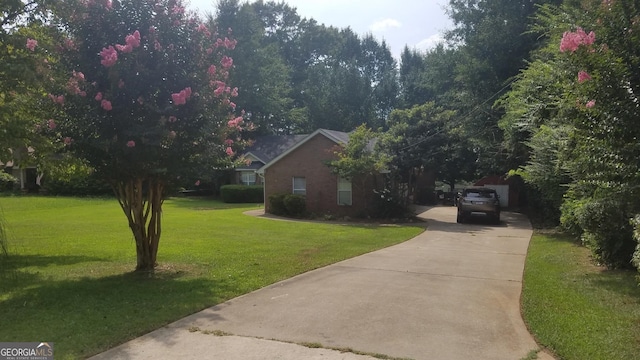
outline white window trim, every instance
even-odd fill
[[[340,206],[352,206],[353,204],[353,195],[352,182],[349,180],[339,177],[338,176],[337,183],[337,204]],[[341,203],[341,196],[340,198],[341,193],[348,193],[349,195],[348,203]],[[343,186],[344,185],[348,184],[348,190],[346,189],[341,189],[341,182]]]
[[[306,196],[306,178],[304,177],[298,177],[294,176],[293,178],[292,176],[292,193],[298,195]],[[303,179],[304,183],[304,188],[296,188],[296,179]]]
[[[253,185],[257,184],[257,177],[255,171],[241,171],[240,176],[240,180],[243,185]],[[253,181],[245,181],[245,175],[249,176],[253,175]]]

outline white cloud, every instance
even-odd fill
[[[388,18],[376,22],[374,23],[370,26],[370,30],[373,32],[381,32],[386,30],[390,28],[398,28],[402,26],[402,25],[399,21],[395,19]]]
[[[444,42],[444,37],[440,34],[434,34],[425,39],[424,39],[416,44],[415,47],[420,50],[428,50],[435,47],[438,44]]]

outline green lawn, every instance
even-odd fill
[[[297,274],[361,254],[402,242],[420,233],[424,229],[416,226],[341,225],[277,221],[247,216],[241,213],[258,207],[221,204],[210,200],[183,198],[167,200],[164,206],[163,231],[158,258],[160,269],[154,275],[131,273],[135,266],[135,246],[124,215],[115,200],[42,197],[0,197],[0,209],[5,217],[12,256],[10,261],[17,267],[17,277],[2,280],[0,284],[0,341],[54,341],[56,359],[84,358],[107,349],[197,311]]]
[[[638,272],[628,271],[608,271],[593,264],[587,249],[577,245],[562,235],[547,235],[537,234],[532,238],[526,264],[522,299],[523,315],[532,332],[539,342],[557,354],[560,359],[571,360],[627,360],[640,359],[640,289],[636,277]]]

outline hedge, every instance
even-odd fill
[[[306,215],[306,199],[304,196],[291,194],[275,194],[270,196],[269,195],[270,213],[275,215],[301,218]]]
[[[220,194],[223,202],[228,203],[264,203],[264,191],[263,186],[259,185],[225,185],[220,187]]]

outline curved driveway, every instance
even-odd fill
[[[532,233],[528,220],[523,215],[503,212],[501,226],[486,225],[481,218],[471,220],[471,224],[456,224],[454,207],[425,208],[420,216],[428,220],[428,230],[415,238],[401,244],[351,259],[286,280],[205,310],[100,355],[95,358],[202,358],[206,350],[206,358],[239,359],[364,359],[368,357],[322,349],[310,349],[290,343],[313,343],[328,348],[348,348],[367,353],[414,359],[465,359],[520,360],[539,348],[527,330],[521,317],[519,305],[525,256]],[[234,336],[205,335],[214,331],[222,331]],[[539,359],[551,359],[550,355],[540,352]]]

